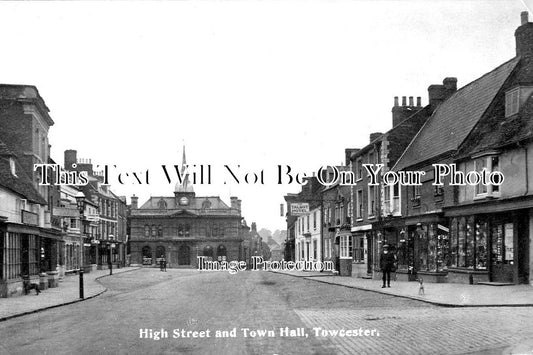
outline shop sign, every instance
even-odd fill
[[[23,210],[22,211],[22,223],[25,224],[29,225],[38,226],[38,215],[35,213],[29,211]]]
[[[299,216],[304,215],[309,213],[309,203],[292,203],[290,204],[291,210],[291,215],[294,216]]]

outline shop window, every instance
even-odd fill
[[[427,251],[428,255],[428,266],[426,270],[436,272],[437,270],[437,257],[438,247],[436,229],[435,231],[436,227],[433,223],[429,228],[427,237],[428,241],[427,245],[428,247]]]
[[[365,236],[363,235],[359,235],[361,236],[354,236],[353,255],[353,261],[359,263],[363,263],[364,261],[364,242]]]
[[[351,259],[353,250],[352,247],[352,236],[350,235],[341,235],[339,239],[340,254],[340,258],[345,259]]]
[[[487,222],[483,221],[478,221],[475,226],[476,226],[475,236],[476,242],[476,250],[475,255],[476,261],[475,266],[476,264],[476,269],[487,269],[487,252],[488,226]]]
[[[492,226],[492,239],[491,262],[493,265],[512,264],[514,260],[514,244],[513,246],[514,230],[513,223],[497,223]]]
[[[428,242],[427,238],[428,234],[428,225],[420,225],[417,227],[418,247],[418,270],[424,271],[428,270]]]
[[[409,250],[408,246],[409,244],[409,239],[413,239],[409,236],[410,235],[404,231],[406,230],[402,230],[400,233],[400,237],[398,245],[397,254],[398,268],[401,269],[408,269],[409,264],[408,260]]]
[[[451,260],[450,239],[449,231],[443,226],[437,225],[437,271],[447,270],[450,265]]]
[[[472,216],[468,218],[468,219],[466,227],[466,267],[469,268],[474,268],[475,263],[474,256],[475,249],[474,232],[474,217]]]

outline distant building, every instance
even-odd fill
[[[210,260],[241,260],[242,255],[241,214],[241,201],[236,197],[231,197],[231,206],[226,205],[218,196],[196,196],[187,174],[181,184],[176,184],[174,196],[165,196],[151,197],[141,206],[137,207],[137,199],[133,199],[130,208],[130,260],[132,265],[157,265],[162,257],[166,259],[168,267],[197,267],[197,256],[204,256]],[[186,164],[184,152],[183,164]]]

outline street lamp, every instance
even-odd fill
[[[115,246],[115,244],[110,242],[108,242],[109,252],[109,257],[108,264],[110,272],[110,275],[112,275],[112,250]],[[113,239],[114,237],[111,233],[109,236],[110,239]]]
[[[83,299],[84,297],[83,271],[83,250],[84,246],[83,235],[83,223],[84,217],[85,201],[85,197],[84,192],[80,191],[75,195],[77,205],[80,215],[80,259],[79,282],[79,298]]]

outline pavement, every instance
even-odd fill
[[[382,281],[352,277],[335,276],[330,273],[299,271],[270,271],[298,277],[302,277],[310,280],[337,285],[394,296],[411,299],[442,306],[453,307],[533,307],[533,285],[515,285],[497,286],[448,283],[424,283],[424,294],[419,296],[419,282],[413,282],[391,281],[391,288],[382,288]]]
[[[79,299],[79,275],[68,275],[59,281],[59,287],[43,290],[38,296],[33,289],[27,295],[5,298],[0,298],[0,321],[1,321],[51,308],[74,303],[93,298],[105,292],[107,289],[97,281],[103,277],[111,277],[108,270],[97,270],[84,274],[84,299]],[[137,267],[127,267],[125,268],[113,268],[113,275],[140,269]]]

